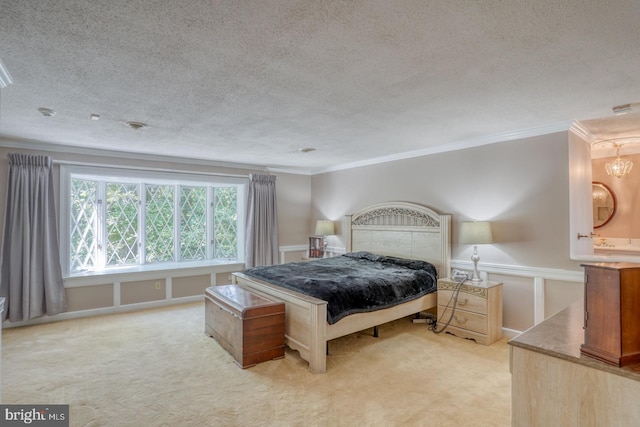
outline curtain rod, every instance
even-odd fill
[[[234,174],[210,172],[195,171],[180,169],[171,169],[147,167],[126,166],[107,164],[82,162],[53,160],[53,164],[58,165],[77,166],[92,167],[113,168],[140,171],[146,171],[170,173],[184,173],[197,175],[226,177],[237,178],[249,178],[249,174],[244,175],[242,174]]]

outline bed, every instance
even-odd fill
[[[343,221],[343,236],[347,253],[366,252],[384,256],[426,261],[434,265],[440,278],[447,276],[450,269],[450,215],[442,215],[422,205],[400,202],[391,202],[370,206],[352,215],[346,216]],[[309,368],[312,372],[321,373],[326,371],[326,347],[329,340],[370,328],[435,307],[437,303],[435,292],[428,292],[408,301],[373,311],[357,312],[347,315],[332,323],[328,322],[327,301],[307,295],[243,273],[233,273],[233,282],[249,288],[255,292],[285,303],[286,308],[285,329],[285,341],[288,347],[299,352],[301,357],[309,363]]]

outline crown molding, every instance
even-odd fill
[[[395,161],[470,148],[518,139],[538,136],[571,130],[578,134],[585,131],[578,122],[572,123],[563,122],[554,124],[522,130],[478,137],[413,151],[337,165],[327,168],[288,168],[290,167],[221,162],[192,158],[167,156],[143,153],[125,152],[96,148],[83,147],[12,138],[0,134],[0,147],[30,149],[86,155],[111,156],[134,156],[139,160],[159,161],[220,167],[256,170],[262,170],[274,173],[284,173],[302,175],[314,175]]]
[[[222,162],[197,158],[179,157],[133,152],[126,152],[97,148],[83,147],[52,143],[47,143],[39,141],[15,138],[0,134],[0,147],[55,152],[73,154],[109,157],[134,157],[141,160],[167,162],[192,165],[196,165],[237,169],[242,169],[257,170],[275,173],[284,173],[304,175],[311,175],[311,171],[306,169],[267,166],[263,165],[247,164],[228,162]]]
[[[459,150],[513,140],[526,138],[567,131],[570,129],[571,122],[561,122],[559,123],[527,129],[477,137],[428,148],[392,155],[338,165],[331,167],[313,171],[312,175],[349,169],[417,157],[446,152]]]
[[[314,174],[313,170],[309,169],[292,168],[280,166],[266,166],[266,171],[273,173],[283,173],[309,176]]]
[[[239,163],[223,162],[194,158],[169,156],[135,152],[127,152],[97,148],[68,145],[13,138],[4,135],[0,135],[0,147],[43,151],[47,151],[55,153],[61,153],[107,157],[120,157],[133,158],[141,160],[184,164],[237,169],[244,169],[265,171],[269,169],[263,165],[243,164]]]
[[[585,141],[591,144],[595,141],[594,137],[583,125],[580,121],[576,121],[570,126],[569,131],[578,136]]]

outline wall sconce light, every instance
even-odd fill
[[[474,245],[474,251],[471,259],[474,264],[474,271],[471,280],[475,284],[482,282],[477,268],[479,260],[479,256],[477,250],[477,244],[489,244],[493,243],[493,239],[490,222],[484,221],[475,221],[471,222],[462,222],[460,230],[460,244],[469,244]]]

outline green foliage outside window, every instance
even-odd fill
[[[228,187],[224,188],[216,188],[214,204],[214,245],[215,251],[214,258],[225,259],[233,259],[236,257],[238,244],[237,237],[237,190],[233,187]]]
[[[106,264],[111,266],[115,265],[134,264],[138,262],[139,223],[138,219],[139,211],[139,186],[134,184],[106,183],[106,231],[107,235],[106,248]]]
[[[200,260],[205,259],[206,253],[206,189],[199,187],[183,187],[181,191],[180,240],[181,260]]]
[[[216,259],[233,260],[238,258],[237,197],[238,192],[235,186],[222,187],[214,186],[182,186],[177,184],[145,183],[128,183],[72,178],[71,187],[70,272],[101,268],[100,258],[104,260],[105,267],[139,264]],[[208,200],[211,200],[211,217],[208,217]],[[102,190],[105,199],[103,207],[99,194]],[[102,244],[100,235],[106,236],[106,241]],[[211,238],[207,237],[207,230],[211,230]],[[212,248],[208,252],[208,242]]]
[[[174,229],[174,220],[175,216],[174,203],[175,195],[174,190],[174,186],[166,185],[146,185],[146,238],[145,242],[146,250],[146,263],[165,262],[171,262],[175,260],[174,251],[175,236]]]
[[[73,179],[71,182],[71,207],[70,212],[72,225],[70,234],[71,240],[71,244],[70,265],[71,271],[78,271],[95,267],[97,262],[96,258],[97,242],[96,230],[94,226],[97,214],[96,209],[97,203],[96,194],[98,182],[97,181]]]

